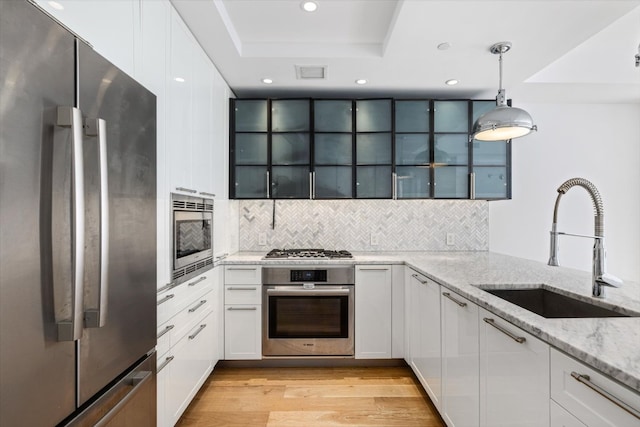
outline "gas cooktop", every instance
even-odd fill
[[[348,251],[342,250],[337,251],[321,249],[274,249],[265,255],[264,259],[348,259],[353,258],[352,254]]]

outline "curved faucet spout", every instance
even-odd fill
[[[623,282],[614,276],[605,273],[604,223],[604,209],[602,199],[599,192],[593,183],[583,178],[573,178],[566,181],[557,188],[558,195],[555,202],[552,227],[551,231],[550,254],[548,265],[553,266],[558,266],[558,236],[566,233],[557,232],[557,219],[559,206],[561,197],[571,188],[575,186],[579,186],[585,189],[590,195],[594,209],[594,235],[593,262],[592,271],[593,275],[592,282],[592,295],[598,297],[604,297],[604,286],[619,287]]]

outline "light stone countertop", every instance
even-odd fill
[[[240,252],[225,258],[220,264],[303,265],[328,264],[405,264],[491,312],[503,318],[533,335],[635,390],[640,392],[640,317],[616,318],[546,319],[479,289],[476,285],[491,285],[496,288],[517,285],[525,287],[536,287],[543,284],[548,288],[587,301],[595,301],[600,305],[630,314],[640,315],[640,283],[626,281],[620,289],[606,288],[606,298],[597,300],[591,297],[591,273],[560,267],[551,267],[539,262],[488,252],[355,252],[352,260],[263,260],[264,252]]]

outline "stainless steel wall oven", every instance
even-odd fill
[[[213,263],[213,199],[183,195],[172,193],[171,198],[172,220],[172,280],[176,283],[180,283],[212,267]]]
[[[354,266],[326,266],[291,266],[263,267],[263,356],[268,357],[330,356],[335,357],[354,357]]]

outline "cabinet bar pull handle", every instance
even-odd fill
[[[253,311],[257,310],[257,307],[228,307],[227,310],[240,311]]]
[[[207,278],[208,277],[204,276],[200,278],[199,279],[188,284],[188,286],[194,286],[199,283],[207,279]]]
[[[475,173],[473,172],[471,173],[470,174],[470,199],[472,199],[472,200],[476,198],[476,184]]]
[[[197,193],[197,190],[190,189],[182,187],[176,187],[176,190],[191,193]]]
[[[397,173],[395,172],[393,172],[392,177],[392,199],[395,200],[397,199]]]
[[[205,324],[201,324],[197,330],[191,335],[190,335],[187,337],[191,340],[195,338],[199,333],[201,333],[204,328],[206,328],[207,325]]]
[[[157,304],[158,306],[168,301],[173,298],[174,298],[175,295],[173,294],[169,294],[159,301],[158,302]]]
[[[157,290],[158,295],[159,294],[167,290],[171,289],[176,286],[176,285],[172,283],[168,283]]]
[[[390,269],[388,268],[358,268],[358,270],[363,271],[387,271]]]
[[[420,276],[419,276],[416,274],[412,274],[412,278],[413,277],[417,280],[422,284],[428,284],[428,281],[426,280],[421,280]]]
[[[174,325],[169,325],[161,332],[157,335],[157,339],[161,338],[161,337],[167,333],[175,327]]]
[[[483,318],[483,320],[487,323],[505,334],[517,342],[521,344],[525,342],[527,338],[523,337],[520,337],[513,334],[499,325],[495,323],[494,319],[490,318]]]
[[[460,301],[458,299],[454,298],[447,292],[443,292],[442,295],[446,297],[461,307],[466,307],[468,303]]]
[[[155,373],[160,373],[160,371],[166,367],[174,358],[174,356],[168,356],[170,357],[166,357],[164,362],[160,365],[157,368],[157,372]]]
[[[226,289],[231,290],[240,290],[242,291],[257,290],[257,287],[229,287]]]
[[[192,313],[196,311],[208,301],[206,300],[201,300],[197,305],[187,311],[190,313]]]
[[[255,271],[258,269],[255,267],[227,267],[228,272],[229,271],[233,270],[234,271]]]
[[[590,380],[590,376],[576,373],[578,372],[571,372],[571,376],[579,382],[585,385],[593,390],[619,407],[640,420],[640,413],[629,405],[624,402],[592,382]]]
[[[227,257],[228,257],[229,253],[222,253],[224,254],[215,257],[216,260],[221,260]]]
[[[213,193],[205,192],[200,192],[199,194],[208,196],[213,197],[217,196]]]
[[[269,198],[271,197],[270,192],[270,173],[268,170],[266,173],[266,182],[267,198]]]
[[[315,199],[316,197],[316,173],[314,170],[312,173],[312,198]]]

